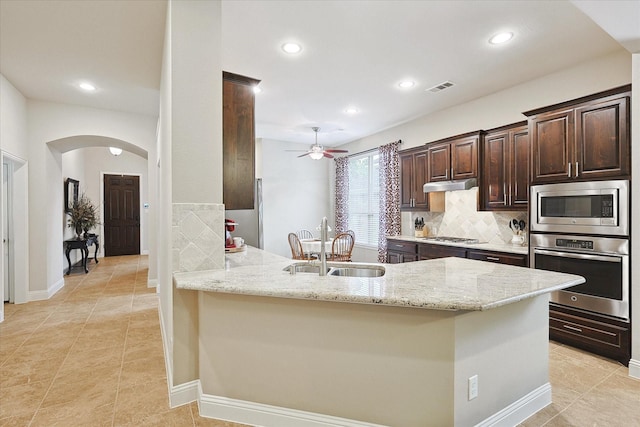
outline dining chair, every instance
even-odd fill
[[[331,261],[351,261],[352,252],[354,244],[354,239],[352,235],[346,232],[337,235],[333,241],[332,245],[331,256]]]
[[[298,231],[297,235],[299,239],[313,239],[314,237],[311,231],[310,231],[306,229],[302,229]]]
[[[292,259],[303,260],[307,260],[311,259],[310,256],[304,253],[300,240],[296,233],[288,233],[288,240],[291,250],[292,255]]]
[[[354,245],[356,240],[355,232],[352,230],[348,230],[344,232],[347,233],[351,235],[353,239]]]

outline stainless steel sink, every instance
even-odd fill
[[[292,264],[286,267],[285,267],[284,271],[288,271],[292,274],[301,273],[313,273],[319,276],[321,265],[315,265],[307,263],[302,263],[300,264]],[[331,270],[327,267],[327,273]]]
[[[339,263],[327,266],[327,275],[333,276],[356,277],[382,277],[385,273],[385,267],[377,265],[344,265],[350,263]],[[283,269],[291,274],[304,273],[310,273],[319,275],[321,266],[320,264],[314,264],[306,262],[297,263],[291,264]]]
[[[380,266],[359,266],[355,267],[335,267],[330,270],[329,275],[336,276],[359,277],[382,277],[385,273],[385,268]]]

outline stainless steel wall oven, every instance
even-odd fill
[[[587,279],[583,284],[552,293],[551,302],[617,318],[623,321],[629,321],[630,313],[629,218],[629,180],[599,181],[540,185],[531,186],[531,210],[530,261],[531,267],[581,275]]]
[[[551,301],[560,304],[583,309],[629,321],[629,239],[594,236],[587,236],[544,234],[532,234],[530,238],[530,253],[531,267],[580,275],[586,278],[586,283],[551,293]]]

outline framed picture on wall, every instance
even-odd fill
[[[65,212],[71,212],[74,205],[78,202],[79,192],[79,181],[71,178],[67,178],[65,182],[64,192],[65,202]]]

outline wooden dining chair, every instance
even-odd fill
[[[300,240],[296,233],[288,233],[288,240],[291,250],[292,255],[292,259],[303,260],[307,260],[311,259],[310,256],[304,253]]]
[[[355,232],[352,230],[348,230],[344,233],[347,233],[351,235],[353,239],[354,245],[356,240]]]
[[[352,235],[346,232],[345,233],[341,233],[336,236],[332,243],[331,258],[329,258],[333,261],[351,261],[352,252],[354,244],[354,239]]]
[[[314,239],[312,232],[306,229],[302,229],[298,231],[297,235],[300,240],[307,239]]]

